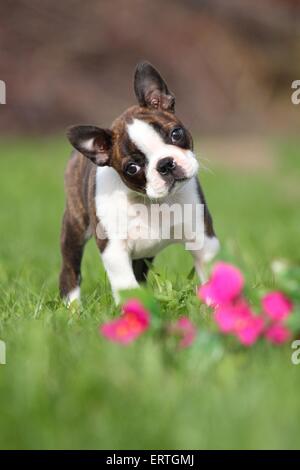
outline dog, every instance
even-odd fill
[[[158,252],[171,243],[197,242],[189,251],[193,255],[195,268],[201,280],[205,279],[203,265],[215,256],[219,248],[219,242],[214,231],[212,218],[197,176],[199,167],[193,148],[192,136],[175,114],[175,98],[158,71],[148,61],[137,64],[134,76],[134,89],[138,104],[128,109],[115,120],[110,129],[87,125],[74,126],[68,129],[67,136],[74,149],[65,171],[66,206],[63,218],[61,237],[62,268],[60,275],[60,294],[69,304],[75,300],[80,300],[81,264],[84,247],[88,239],[94,236],[112,288],[114,299],[118,303],[120,290],[135,288],[146,279],[149,266]],[[202,207],[202,212],[196,221],[199,231],[203,236],[197,237],[191,229],[192,217],[186,218],[180,225],[190,229],[191,236],[178,239],[174,236],[175,226],[171,224],[170,236],[164,239],[158,229],[161,223],[147,218],[154,205],[161,207]],[[116,236],[115,222],[119,213],[124,221],[129,223],[131,230],[126,229],[122,237]],[[143,227],[155,232],[155,236],[148,237],[134,236]]]

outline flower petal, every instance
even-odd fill
[[[130,330],[128,330],[127,324],[123,322],[123,319],[119,319],[114,321],[106,323],[101,326],[100,330],[103,336],[111,341],[116,342],[123,344],[127,344],[132,341],[135,337]]]
[[[216,304],[214,298],[214,294],[210,283],[208,282],[199,287],[198,292],[198,297],[205,302],[207,306],[212,306],[210,307],[216,306]]]
[[[229,333],[233,331],[235,320],[235,315],[233,309],[235,308],[230,305],[226,305],[228,306],[222,306],[218,308],[217,309],[214,314],[214,319],[217,324],[218,325],[221,332],[225,333]]]
[[[253,316],[244,323],[243,327],[236,329],[236,335],[241,343],[246,346],[250,346],[255,343],[263,331],[264,327],[264,322],[262,318],[258,316]]]
[[[186,348],[190,346],[193,342],[195,338],[197,333],[196,328],[189,318],[185,316],[184,316],[180,318],[174,323],[169,326],[169,332],[172,334],[178,335],[180,339],[179,343],[179,347],[182,348]]]
[[[112,341],[124,344],[130,343],[143,333],[149,326],[150,322],[150,314],[137,299],[130,299],[122,306],[123,314],[118,319],[106,323],[101,326],[100,330],[103,336]]]
[[[233,301],[241,294],[244,284],[244,279],[242,274],[235,266],[221,262],[216,264],[213,270],[211,278],[209,282],[200,287],[198,293],[199,296],[206,304],[215,306],[224,304]]]
[[[289,329],[285,326],[279,323],[278,324],[274,324],[269,327],[265,334],[267,340],[274,344],[281,344],[286,342],[290,340],[292,336],[292,335]]]
[[[146,327],[148,327],[150,322],[150,316],[149,312],[145,309],[141,302],[137,299],[129,299],[122,307],[123,315],[128,315],[128,314],[135,317],[140,323]]]
[[[214,318],[220,329],[223,333],[227,333],[234,332],[247,320],[252,317],[252,313],[250,308],[244,299],[240,299],[234,303],[228,303],[216,308]]]
[[[293,304],[290,299],[285,296],[282,292],[271,292],[263,297],[262,301],[262,305],[265,313],[274,321],[281,321],[289,316],[293,309]]]
[[[252,345],[258,338],[261,334],[264,328],[264,322],[262,316],[257,316],[252,312],[250,307],[243,297],[236,302],[218,307],[215,312],[214,318],[219,327],[220,331],[226,334],[231,333],[235,335],[243,345],[248,346]]]

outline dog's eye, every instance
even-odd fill
[[[138,165],[134,163],[130,163],[126,168],[126,173],[130,176],[132,176],[136,174],[140,171],[141,167]]]
[[[184,136],[184,132],[183,128],[179,127],[177,127],[171,131],[171,138],[173,143],[177,143],[181,141]]]

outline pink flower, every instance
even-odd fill
[[[242,325],[236,327],[235,331],[236,335],[240,341],[244,346],[250,346],[255,343],[263,331],[264,327],[264,322],[262,318],[258,316],[253,315],[246,320]]]
[[[226,263],[221,262],[216,264],[213,270],[211,278],[209,281],[199,288],[198,295],[208,306],[215,306],[222,305],[233,301],[241,294],[244,284],[244,279],[242,274],[238,269],[231,265]]]
[[[231,333],[235,335],[243,345],[250,346],[255,342],[262,332],[264,327],[264,323],[262,318],[254,315],[249,306],[243,298],[236,303],[224,305],[217,308],[214,317],[216,322],[223,333]]]
[[[267,330],[265,334],[266,338],[272,343],[277,344],[281,344],[286,342],[290,340],[292,335],[288,328],[283,325],[279,323],[270,326]]]
[[[252,312],[250,308],[244,299],[242,299],[236,303],[223,305],[217,308],[215,312],[214,318],[220,329],[224,333],[228,333],[235,332],[236,328],[240,326],[252,316]]]
[[[293,309],[293,304],[283,293],[279,292],[271,292],[263,297],[262,302],[263,308],[265,313],[274,321],[281,321],[285,319],[285,318],[289,316]]]
[[[196,329],[194,325],[190,320],[188,317],[184,316],[180,318],[174,323],[175,324],[170,325],[169,330],[170,333],[177,335],[180,337],[179,347],[181,348],[185,348],[190,346],[193,342],[196,336]]]
[[[136,298],[128,301],[122,307],[123,314],[116,320],[103,324],[100,329],[103,336],[112,341],[124,344],[130,343],[143,333],[149,326],[150,322],[150,314]]]

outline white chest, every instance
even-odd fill
[[[113,168],[106,167],[97,169],[96,184],[96,212],[109,241],[120,242],[125,245],[132,259],[154,256],[169,244],[185,241],[185,230],[190,221],[183,211],[186,205],[192,205],[196,203],[195,185],[192,180],[187,184],[184,190],[164,201],[159,203],[151,201],[147,198],[132,192],[127,188]],[[201,224],[201,219],[197,222]]]
[[[127,246],[131,255],[132,259],[137,259],[145,257],[154,257],[157,253],[170,244],[176,242],[174,235],[174,223],[166,214],[168,210],[168,206],[165,207],[165,214],[163,212],[159,204],[142,203],[136,199],[128,201],[128,208],[127,219],[128,223],[127,238]]]

